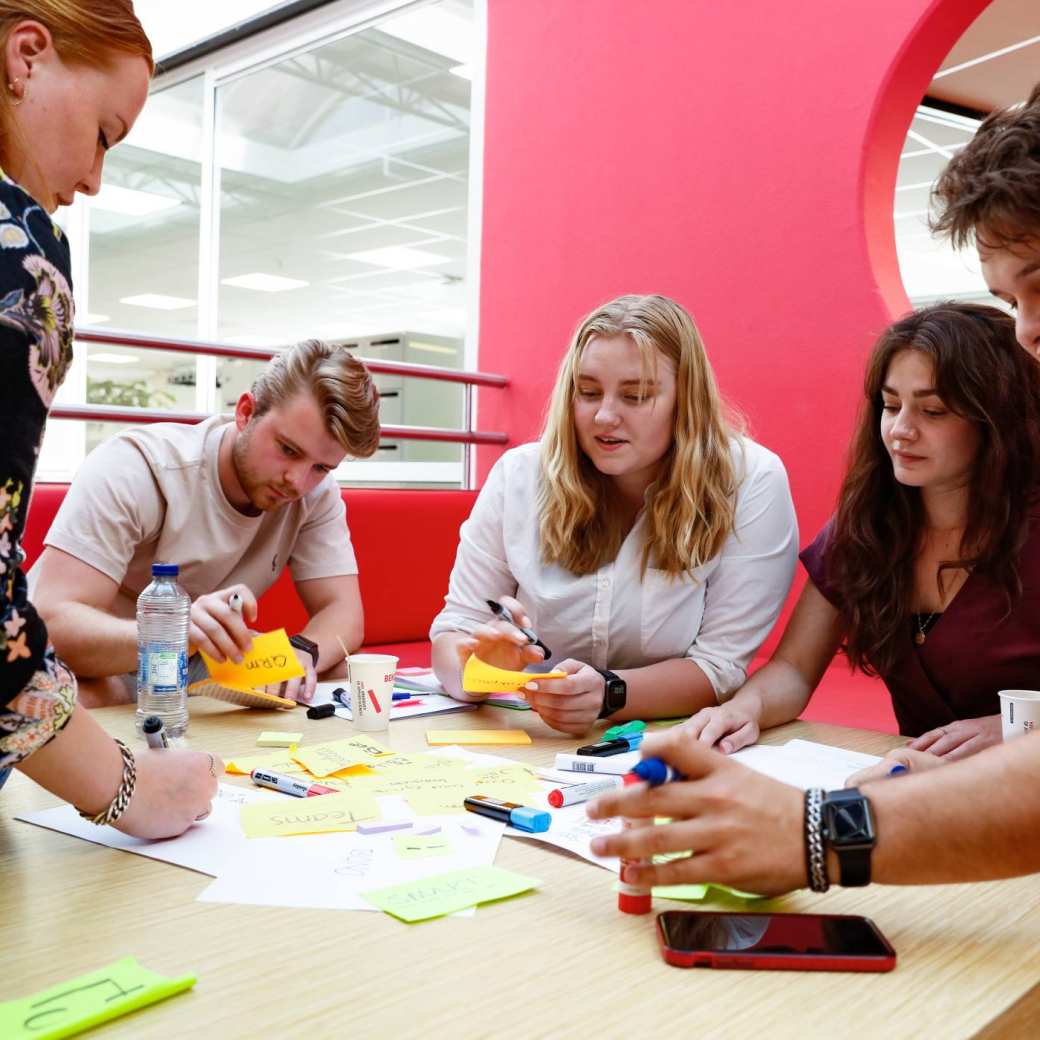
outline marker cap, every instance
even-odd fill
[[[646,891],[636,892],[627,892],[621,887],[618,892],[618,909],[623,912],[633,914],[645,914],[652,912],[652,894]]]
[[[533,833],[540,833],[548,830],[551,824],[552,816],[547,812],[524,806],[520,806],[512,810],[510,814],[510,825],[518,829]]]

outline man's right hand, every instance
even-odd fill
[[[241,662],[244,654],[250,649],[253,637],[249,627],[257,618],[257,601],[250,589],[241,583],[200,597],[191,604],[190,652],[203,651],[218,663],[229,659],[237,663]],[[237,613],[231,606],[231,597],[236,594],[241,598],[242,611]]]
[[[705,708],[695,714],[680,727],[681,732],[709,746],[717,745],[723,753],[730,754],[755,742],[760,732],[758,713],[749,705],[730,701],[717,707]]]
[[[199,820],[209,815],[218,786],[218,778],[224,771],[224,763],[219,757],[206,752],[170,749],[166,750],[142,750],[135,753],[137,776],[136,786],[127,810],[113,826],[118,830],[135,837],[152,840],[178,836]]]

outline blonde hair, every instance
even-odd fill
[[[254,415],[259,418],[273,407],[305,391],[312,394],[322,412],[327,430],[351,456],[360,458],[369,457],[378,449],[380,436],[379,395],[367,367],[344,347],[313,339],[300,343],[281,354],[275,356],[254,382],[251,391],[255,399]]]
[[[616,557],[626,534],[619,511],[612,508],[612,479],[598,472],[578,444],[574,422],[576,383],[582,352],[593,338],[627,336],[641,351],[644,382],[653,378],[659,353],[672,361],[676,370],[676,409],[674,438],[648,494],[646,509],[647,534],[642,561],[643,572],[651,564],[673,576],[698,567],[718,554],[734,526],[737,480],[732,453],[733,424],[724,419],[724,408],[700,335],[690,315],[672,299],[657,295],[624,295],[596,309],[581,322],[559,369],[542,440],[539,504],[541,549],[545,563],[557,563],[576,575],[590,574]]]

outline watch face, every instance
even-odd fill
[[[618,708],[624,706],[626,699],[626,683],[620,679],[607,680],[605,687],[606,700],[607,704]]]
[[[850,844],[870,842],[875,838],[867,802],[858,800],[828,805],[828,831],[832,842],[843,844]]]

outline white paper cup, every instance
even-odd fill
[[[1002,722],[1002,735],[1004,741],[1040,728],[1040,691],[1020,690],[1005,690],[999,692]]]
[[[357,654],[350,656],[348,666],[349,683],[353,721],[356,728],[363,731],[378,731],[387,729],[392,705],[393,681],[399,660],[396,656],[376,654]]]

